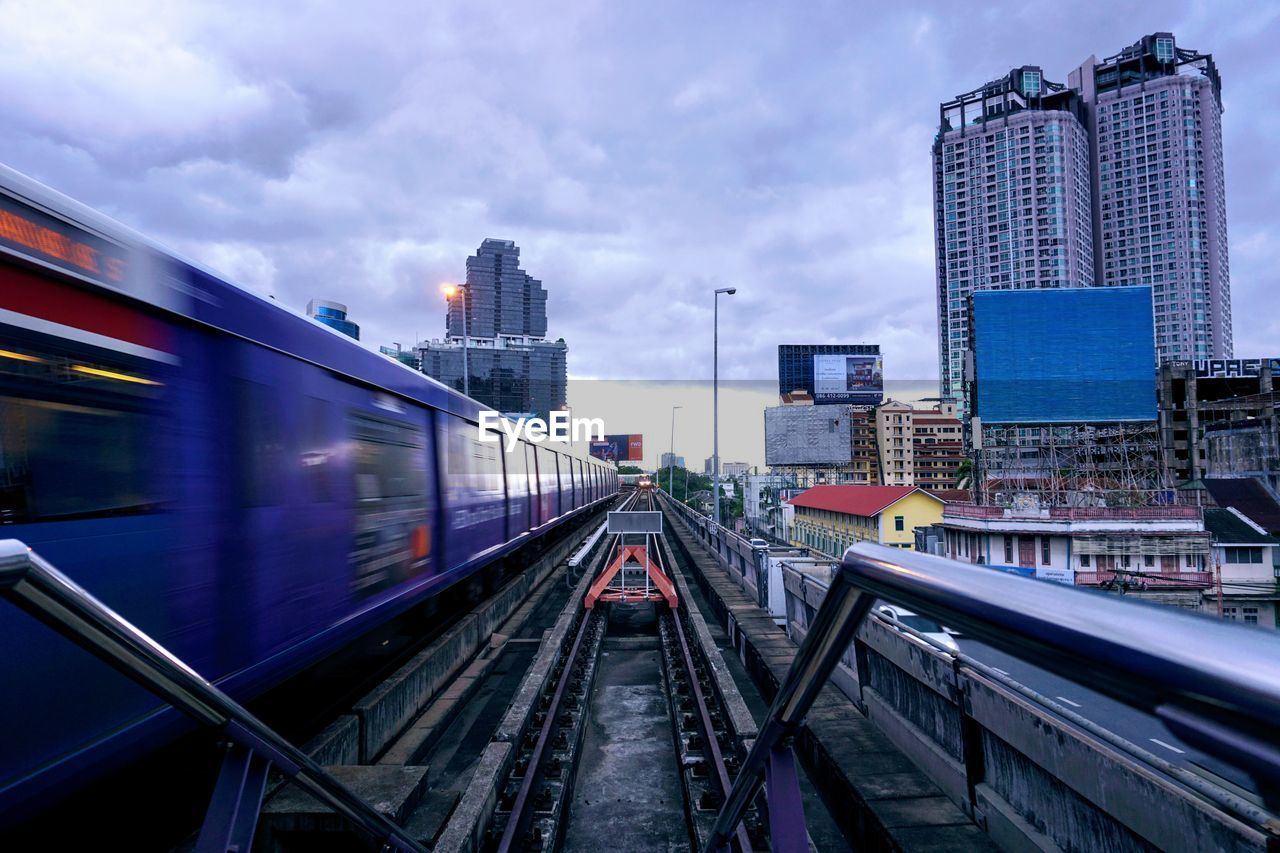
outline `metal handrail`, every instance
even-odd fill
[[[222,729],[227,737],[266,759],[305,791],[390,848],[403,851],[425,851],[406,832],[347,788],[305,753],[298,749],[138,628],[117,614],[18,540],[0,540],[0,594],[65,637],[89,651],[203,725]],[[246,814],[231,809],[231,819],[244,823]]]
[[[938,655],[1000,684],[1012,691],[1051,711],[1092,735],[1123,751],[1174,779],[1225,810],[1248,820],[1274,834],[1280,834],[1280,819],[1236,793],[1164,759],[1016,680],[1002,671],[942,643],[935,637],[879,613],[873,608],[868,616],[892,629],[909,635],[929,647]],[[825,590],[826,586],[822,581],[800,575],[801,583],[814,583]]]
[[[849,548],[775,698],[766,721],[716,821],[707,846],[720,851],[761,787],[769,752],[796,731],[877,597],[898,603],[979,638],[1000,649],[1131,705],[1153,713],[1188,743],[1235,764],[1254,777],[1270,810],[1280,805],[1280,686],[1280,636],[1149,603],[1115,598],[1104,593],[1048,583],[926,554],[864,543]]]

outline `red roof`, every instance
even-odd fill
[[[929,493],[947,503],[973,503],[974,497],[972,491],[965,489],[943,488],[939,489],[927,489]]]
[[[866,517],[873,516],[900,499],[913,492],[924,490],[914,486],[825,485],[819,485],[791,498],[790,502],[793,506],[810,508]]]

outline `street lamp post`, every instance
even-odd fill
[[[468,334],[465,290],[464,286],[446,285],[443,289],[446,299],[451,301],[454,295],[458,295],[461,300],[461,308],[463,332],[463,342],[462,346],[463,362],[464,395],[469,396]]]
[[[668,490],[672,498],[674,498],[674,482],[673,478],[674,462],[674,441],[675,413],[677,409],[684,408],[679,405],[674,405],[672,409],[671,438],[671,447],[669,455],[669,473]]]
[[[714,521],[718,526],[721,520],[720,507],[720,463],[718,453],[718,299],[721,294],[732,295],[736,293],[736,288],[719,288],[714,291],[713,330],[713,483]]]

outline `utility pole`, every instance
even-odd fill
[[[683,407],[679,405],[672,406],[671,435],[671,443],[669,455],[668,486],[668,491],[674,499],[674,482],[673,478],[674,466],[674,440],[675,418],[676,410]]]
[[[453,295],[459,295],[461,302],[460,306],[461,310],[463,338],[462,347],[463,365],[464,395],[469,397],[468,331],[467,326],[466,295],[466,285],[450,285],[444,285],[443,291],[447,300],[452,300]]]
[[[721,520],[720,507],[720,462],[718,452],[718,298],[721,294],[732,295],[736,293],[736,288],[719,288],[714,291],[713,300],[714,307],[713,314],[713,481],[714,521],[718,526]]]
[[[1215,559],[1216,592],[1217,615],[1222,619],[1224,615],[1224,597],[1222,579],[1222,568],[1220,560]]]

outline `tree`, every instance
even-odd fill
[[[973,482],[973,463],[971,458],[965,457],[959,464],[956,471],[955,489],[968,489],[972,488]]]
[[[694,473],[683,467],[665,467],[658,470],[656,480],[659,486],[673,497],[682,500],[700,491],[710,491],[712,483],[709,477]]]
[[[618,474],[642,474],[643,472],[642,468],[631,465],[618,465]]]

